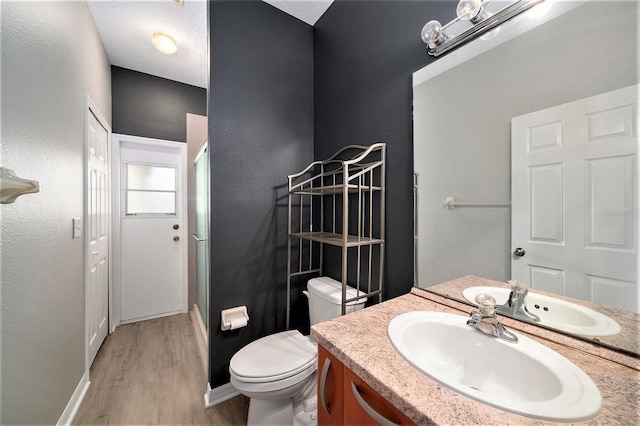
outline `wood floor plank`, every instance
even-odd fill
[[[193,325],[189,314],[180,314],[121,326],[106,339],[95,360],[90,372],[91,385],[75,417],[73,424],[82,425],[151,425],[155,424],[172,425],[245,425],[247,420],[248,399],[242,395],[209,409],[205,409],[203,397],[206,390],[206,375],[203,369]]]

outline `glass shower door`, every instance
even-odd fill
[[[208,208],[209,202],[208,183],[209,179],[208,154],[208,147],[206,141],[195,162],[196,216],[196,224],[194,237],[196,240],[196,304],[206,329],[208,329],[209,274],[208,231]]]

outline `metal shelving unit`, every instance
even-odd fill
[[[313,162],[299,173],[288,176],[288,228],[287,267],[287,329],[290,323],[291,293],[292,278],[307,275],[322,275],[325,250],[329,247],[338,247],[341,251],[342,315],[346,312],[347,303],[366,297],[376,297],[382,302],[385,226],[385,165],[386,143],[377,143],[370,146],[349,145],[325,160]],[[347,298],[346,285],[358,289],[357,297]]]

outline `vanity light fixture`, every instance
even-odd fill
[[[428,54],[435,57],[439,56],[495,29],[508,20],[526,11],[545,0],[516,0],[504,7],[504,1],[490,0],[460,0],[456,9],[457,17],[444,26],[436,20],[432,20],[426,23],[421,32],[422,39],[427,45]]]
[[[155,48],[159,51],[165,54],[174,54],[177,50],[177,45],[174,39],[168,35],[160,32],[153,33],[152,42]]]
[[[457,6],[456,10],[456,14],[459,19],[472,22],[474,24],[478,23],[487,18],[489,14],[482,6],[482,0],[460,0]]]
[[[447,38],[443,32],[442,27],[439,21],[435,20],[431,20],[425,24],[421,32],[421,37],[424,42],[429,45],[437,46],[445,42]]]

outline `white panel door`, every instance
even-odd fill
[[[90,109],[88,109],[88,162],[87,217],[86,230],[88,234],[87,257],[88,277],[87,288],[87,304],[88,308],[87,317],[89,332],[89,365],[91,365],[108,332],[109,268],[109,225],[108,158],[108,130],[103,127]]]
[[[185,156],[184,144],[166,142],[162,144],[120,142],[120,315],[121,322],[129,322],[163,316],[186,311],[186,282],[185,278],[186,258],[186,222],[185,218],[186,210],[183,196],[185,177],[183,177]]]
[[[512,257],[512,277],[528,283],[534,288],[638,312],[640,308],[640,294],[637,283],[638,263],[637,231],[638,227],[638,188],[637,184],[638,120],[637,102],[639,86],[632,86],[596,96],[521,116],[512,119],[512,242],[514,253]],[[524,250],[524,256],[515,255],[517,247]]]

